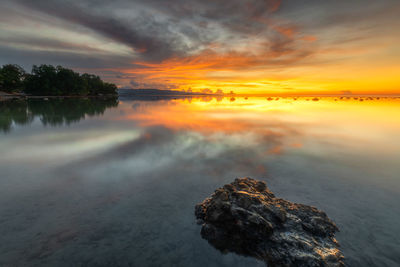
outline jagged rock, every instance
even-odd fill
[[[264,182],[248,178],[241,178],[216,190],[212,196],[206,199],[195,207],[195,214],[202,227],[201,236],[216,248],[223,252],[234,252],[238,254],[249,256],[265,261],[268,266],[344,266],[342,254],[338,248],[339,244],[333,236],[338,229],[334,222],[329,219],[325,213],[314,207],[294,203],[278,198],[269,190]]]

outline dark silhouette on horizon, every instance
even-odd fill
[[[90,96],[113,95],[117,95],[118,94],[116,85],[102,81],[100,77],[95,75],[85,73],[82,75],[70,69],[65,68],[61,66],[43,65],[38,66],[34,65],[31,73],[26,73],[24,69],[18,65],[8,64],[0,67],[0,90],[9,93],[23,93],[36,96]]]

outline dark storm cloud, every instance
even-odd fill
[[[114,55],[82,54],[71,52],[54,51],[21,49],[17,48],[12,48],[0,45],[0,64],[14,63],[19,64],[28,69],[34,64],[38,65],[43,64],[49,64],[58,65],[62,63],[66,66],[79,69],[96,69],[124,67],[130,67],[135,66],[128,61],[126,57],[119,57]]]
[[[293,40],[274,27],[271,17],[276,13],[284,18],[286,14],[292,15],[294,11],[303,11],[309,13],[296,17],[291,17],[294,21],[306,19],[307,15],[312,18],[319,17],[320,21],[313,21],[316,28],[331,19],[336,23],[343,21],[343,12],[357,8],[356,12],[350,12],[358,17],[368,5],[379,6],[372,1],[354,1],[345,3],[334,1],[291,1],[269,0],[171,0],[167,1],[159,0],[120,0],[112,1],[97,0],[78,1],[70,0],[42,0],[38,1],[24,0],[14,0],[13,3],[18,3],[26,8],[37,11],[62,20],[88,28],[98,34],[130,47],[137,51],[147,60],[161,60],[174,56],[184,56],[187,52],[191,52],[216,40],[244,39],[263,35],[273,51]],[[123,11],[129,11],[130,15],[126,12],[122,15]],[[387,0],[382,2],[392,2]]]
[[[81,3],[77,1],[43,0],[39,1],[17,0],[13,3],[18,3],[26,8],[43,13],[89,29],[100,35],[111,39],[116,42],[129,46],[137,52],[145,60],[160,61],[172,57],[182,57],[191,52],[201,49],[205,49],[210,44],[216,41],[225,42],[249,38],[253,35],[263,35],[271,43],[270,47],[276,51],[276,47],[283,44],[282,39],[286,37],[270,27],[264,20],[279,8],[280,0],[233,0],[229,1],[221,0],[207,0],[203,1],[193,0],[173,0],[167,1],[155,0],[141,1],[143,0],[129,1],[125,0],[113,1],[111,5],[109,1],[88,1]],[[121,14],[121,9],[132,10],[131,15],[127,16],[115,14]],[[286,38],[285,46],[294,39]]]
[[[350,30],[356,27],[369,25],[369,27],[377,25],[377,24],[398,21],[397,19],[400,9],[400,2],[396,0],[384,0],[380,1],[370,0],[335,1],[305,0],[300,0],[296,1],[283,1],[280,10],[280,15],[285,18],[290,18],[294,23],[299,24],[306,28],[309,28],[313,30],[329,29],[331,27],[351,27]]]
[[[169,77],[160,77],[158,63],[166,63],[167,67],[161,70],[169,70],[171,66],[193,66],[199,62],[203,65],[210,66],[210,71],[226,70],[230,71],[260,69],[277,70],[304,65],[317,64],[323,60],[333,60],[316,57],[323,50],[329,50],[333,46],[341,46],[345,43],[362,43],[368,38],[379,38],[380,34],[378,30],[387,31],[386,25],[398,26],[396,15],[400,9],[399,0],[365,0],[343,1],[299,0],[294,1],[268,0],[119,0],[112,1],[100,0],[1,0],[0,5],[0,64],[17,63],[25,66],[42,63],[59,64],[74,68],[89,69],[98,74],[113,71],[113,79],[119,73],[136,73],[140,78],[140,85],[157,85]],[[130,80],[139,81],[135,79],[121,79],[117,77],[120,86],[130,86]],[[140,68],[155,68],[154,72],[139,72]],[[177,73],[173,77],[188,78],[187,73]]]
[[[143,54],[146,59],[163,59],[172,55],[176,52],[169,41],[164,40],[157,38],[163,36],[151,36],[141,31],[139,27],[129,26],[127,23],[108,15],[106,11],[101,14],[95,14],[90,11],[80,7],[70,1],[55,1],[49,0],[35,1],[35,2],[28,0],[17,0],[15,1],[31,9],[39,11],[55,17],[63,19],[71,23],[77,24],[88,28],[96,32],[117,42],[127,45]],[[164,26],[159,24],[154,26],[164,30],[165,33],[167,30]],[[139,21],[134,21],[140,25],[141,25]]]
[[[73,42],[57,40],[49,38],[40,37],[24,36],[13,36],[1,37],[0,35],[0,45],[6,45],[14,47],[23,47],[29,45],[30,49],[35,48],[42,50],[55,51],[59,50],[60,51],[69,51],[77,53],[98,53],[100,54],[105,52],[103,50],[83,44],[78,44]]]

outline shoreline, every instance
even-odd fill
[[[45,96],[47,95],[41,96],[26,95],[18,94],[9,94],[0,92],[0,101],[7,100],[20,99],[18,100],[25,99],[48,99],[67,98],[106,98],[119,97],[119,95],[101,95],[95,96],[91,95],[85,96],[69,96],[71,95],[63,96]]]
[[[89,95],[85,96],[73,95],[62,95],[58,96],[48,95],[39,96],[35,95],[13,94],[2,92],[0,90],[0,101],[10,100],[25,99],[47,99],[70,98],[111,98],[115,97],[120,98],[126,98],[126,99],[138,97],[141,98],[152,98],[156,97],[179,98],[204,97],[220,97],[243,98],[241,97],[250,98],[276,97],[285,98],[291,98],[289,97],[298,98],[306,97],[327,98],[331,98],[336,97],[350,99],[355,97],[362,98],[374,97],[385,98],[400,98],[400,95],[375,94],[367,95],[359,94],[361,95],[319,95],[278,95],[280,94],[272,95],[255,95],[249,94],[221,95],[207,94],[203,94],[181,95],[182,94],[171,95],[153,94],[155,95],[143,94],[138,94],[126,95],[122,94],[114,95]]]

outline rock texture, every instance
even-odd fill
[[[233,252],[243,255],[255,257],[266,262],[267,266],[344,266],[342,254],[338,248],[339,246],[334,236],[338,228],[323,212],[314,207],[294,203],[278,198],[269,190],[264,182],[248,178],[241,178],[216,190],[214,194],[196,206],[195,213],[198,223],[202,225],[201,236],[215,247],[223,252]]]

